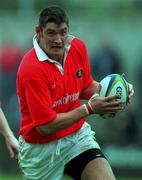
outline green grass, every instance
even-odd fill
[[[0,180],[22,180],[22,177],[13,175],[0,175]]]
[[[138,177],[140,178],[136,177],[120,177],[116,179],[119,180],[141,180],[142,178]]]
[[[17,175],[0,175],[0,180],[23,180],[21,176]],[[141,180],[142,178],[138,177],[118,177],[117,180]],[[70,180],[70,178],[65,179],[68,180]]]

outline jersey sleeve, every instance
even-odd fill
[[[90,64],[87,48],[86,46],[83,42],[82,45],[82,52],[83,66],[84,71],[83,78],[83,89],[85,89],[93,82],[93,78],[91,74],[90,65]]]

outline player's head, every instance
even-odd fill
[[[35,30],[37,35],[38,41],[41,48],[46,52],[49,57],[58,61],[61,61],[64,56],[66,39],[67,39],[69,26],[68,18],[64,10],[59,7],[55,6],[51,6],[44,9],[40,12],[38,25]]]
[[[47,23],[52,22],[57,23],[55,24],[59,25],[63,23],[64,23],[68,26],[69,26],[69,22],[66,12],[64,10],[57,6],[50,6],[46,8],[41,11],[39,17],[39,23],[38,21],[39,26],[41,29],[45,27]]]

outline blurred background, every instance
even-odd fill
[[[96,132],[96,137],[99,142],[115,173],[118,178],[131,179],[136,180],[137,177],[142,178],[142,132],[141,134],[142,126],[141,106],[142,96],[141,90],[142,88],[142,6],[142,0],[76,0],[17,0],[13,1],[9,0],[0,0],[0,98],[2,102],[2,107],[12,130],[17,138],[20,121],[20,115],[17,97],[15,88],[15,84],[17,69],[23,55],[26,51],[32,47],[32,38],[34,34],[34,28],[37,23],[39,11],[49,5],[58,5],[65,9],[69,17],[70,23],[70,34],[71,34],[80,38],[87,44],[91,65],[92,76],[98,81],[107,75],[113,73],[125,73],[127,81],[133,84],[135,89],[135,93],[132,104],[124,110],[125,111],[113,119],[104,119],[96,115],[88,118],[87,120]],[[14,180],[22,178],[16,161],[10,159],[3,137],[0,134],[0,179],[4,180],[4,174],[17,174],[18,177],[14,176]],[[12,180],[12,176],[6,178]]]

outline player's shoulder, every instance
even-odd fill
[[[72,40],[72,45],[75,46],[83,47],[86,46],[84,41],[81,39],[77,37],[74,37],[73,42]]]
[[[31,49],[26,53],[25,54],[23,57],[18,69],[18,74],[29,76],[31,75],[31,77],[39,71],[38,63],[38,59],[37,59],[36,54],[34,48]],[[35,61],[36,58],[37,60]]]
[[[34,48],[30,49],[30,50],[26,52],[21,61],[20,66],[22,65],[22,67],[29,66],[31,65],[29,64],[33,64],[35,60],[36,57],[37,59],[36,54]]]
[[[30,50],[26,52],[22,59],[24,61],[28,60],[28,62],[30,58],[31,59],[32,57],[32,59],[36,57],[36,56],[34,48],[31,48]]]
[[[81,53],[86,52],[87,48],[85,42],[81,39],[77,37],[74,37],[74,38],[71,43],[71,47],[75,50]]]

